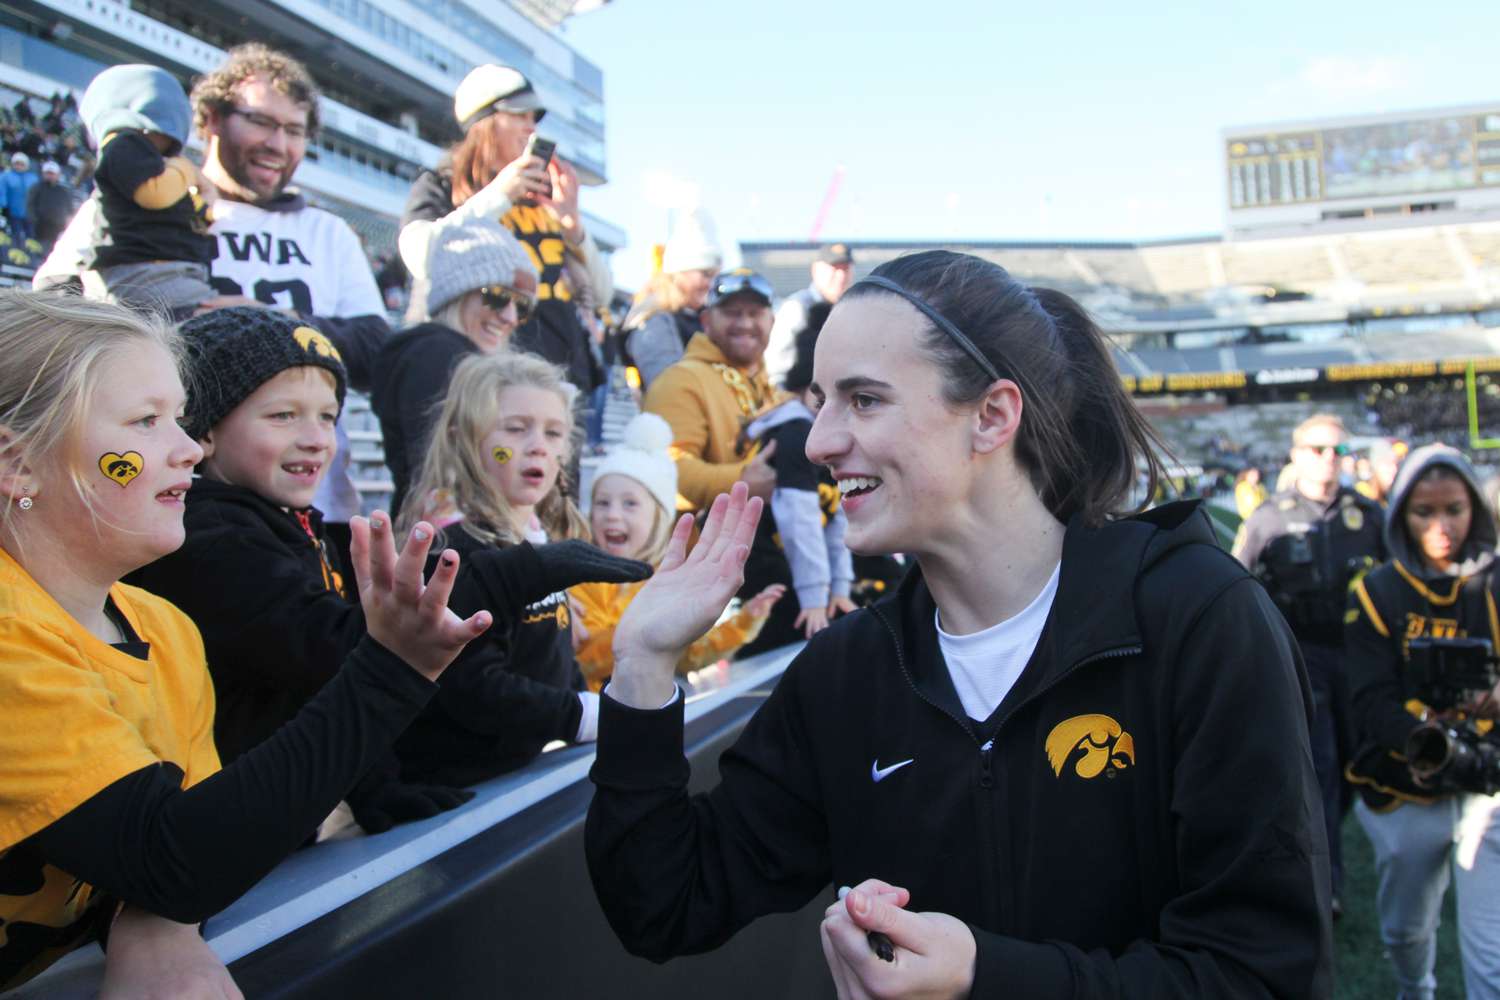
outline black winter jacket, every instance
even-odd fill
[[[978,941],[973,997],[1327,997],[1331,988],[1330,874],[1308,736],[1313,704],[1295,643],[1262,588],[1216,544],[1208,518],[1196,504],[1174,504],[1099,529],[1068,526],[1056,599],[1036,651],[1013,689],[986,723],[967,720],[938,648],[933,601],[917,568],[889,599],[842,619],[810,641],[720,764],[721,784],[707,795],[687,798],[681,705],[645,713],[604,698],[585,847],[598,898],[627,949],[655,959],[714,948],[758,915],[799,909],[826,886],[876,877],[910,889],[912,910],[948,912],[968,922]]]
[[[346,585],[336,552],[323,539],[322,516],[315,508],[290,512],[247,489],[199,477],[186,496],[185,545],[134,574],[130,581],[171,601],[189,615],[202,633],[216,694],[215,741],[225,764],[268,738],[332,678],[366,631],[362,610],[353,599],[352,580]]]
[[[436,409],[446,397],[452,373],[459,361],[478,350],[466,336],[439,323],[425,323],[404,330],[385,342],[375,359],[371,404],[381,424],[385,462],[393,476],[394,490],[390,511],[394,519],[399,513],[411,483],[419,473],[437,414]]]
[[[405,780],[467,786],[515,769],[536,758],[548,741],[575,739],[582,716],[582,678],[572,651],[570,614],[565,593],[559,592],[529,606],[516,623],[497,620],[488,633],[472,641],[440,678],[438,694],[395,745]],[[471,557],[486,546],[458,524],[445,529],[445,545],[459,553],[461,563],[448,606],[462,618],[494,607],[493,594],[505,591],[504,585],[487,580],[488,565]]]

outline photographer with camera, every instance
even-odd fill
[[[1340,892],[1342,883],[1340,824],[1349,802],[1343,773],[1352,745],[1344,651],[1343,617],[1349,583],[1385,558],[1380,506],[1339,483],[1340,462],[1347,449],[1345,428],[1337,415],[1322,413],[1307,418],[1293,430],[1291,452],[1292,486],[1274,494],[1245,520],[1233,548],[1234,555],[1261,580],[1298,640],[1315,699],[1312,739],[1313,760],[1320,786],[1332,872],[1333,916],[1341,914]]]
[[[1497,536],[1494,515],[1466,458],[1453,448],[1437,443],[1412,452],[1393,483],[1385,538],[1392,560],[1364,577],[1351,590],[1346,628],[1353,714],[1361,744],[1347,772],[1361,793],[1355,812],[1373,847],[1379,876],[1378,905],[1382,938],[1404,998],[1432,998],[1435,990],[1436,933],[1452,855],[1455,862],[1459,932],[1468,998],[1500,998],[1500,842],[1493,814],[1500,803],[1500,747],[1474,723],[1475,715],[1491,714],[1495,643],[1500,641],[1492,577]]]

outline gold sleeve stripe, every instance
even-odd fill
[[[1354,591],[1360,602],[1372,625],[1382,637],[1390,638],[1390,631],[1377,611],[1373,603],[1369,597],[1363,579],[1355,585]]]

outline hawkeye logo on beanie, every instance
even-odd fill
[[[328,338],[318,330],[305,326],[299,326],[292,331],[292,335],[304,351],[342,362],[341,355]]]
[[[1113,718],[1100,714],[1086,714],[1067,719],[1055,726],[1045,739],[1045,752],[1055,775],[1061,777],[1064,767],[1072,761],[1074,773],[1085,779],[1093,779],[1102,774],[1109,778],[1135,763],[1135,750],[1132,736]]]

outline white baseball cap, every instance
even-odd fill
[[[533,112],[538,122],[545,114],[545,108],[530,81],[520,72],[510,67],[496,64],[483,64],[472,69],[455,91],[454,104],[455,117],[465,132],[476,123],[498,111],[517,113]]]

